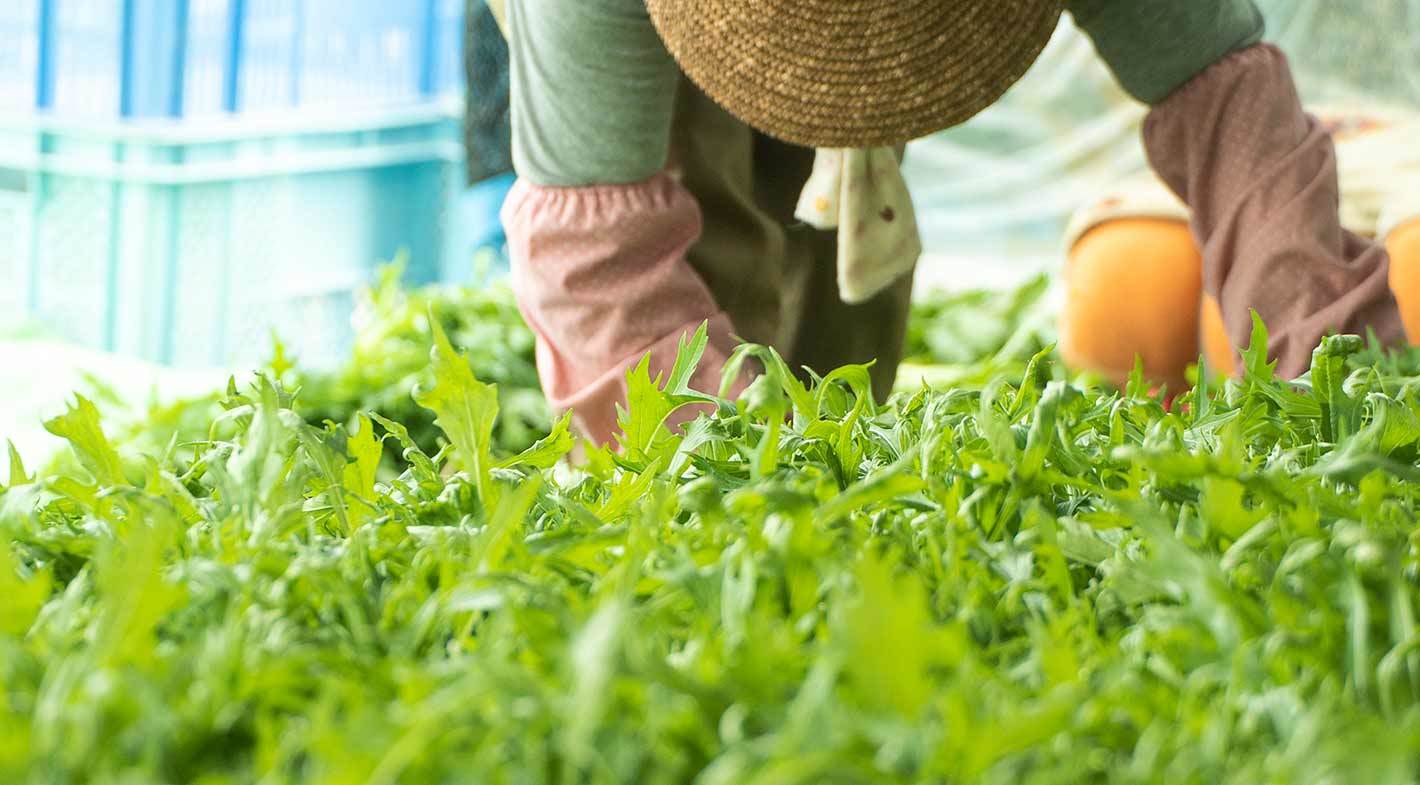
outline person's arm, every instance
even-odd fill
[[[1236,347],[1248,343],[1254,309],[1270,328],[1269,354],[1278,361],[1279,373],[1295,377],[1308,369],[1312,350],[1329,331],[1363,333],[1369,328],[1391,342],[1402,337],[1398,311],[1387,285],[1388,259],[1383,248],[1341,229],[1335,150],[1330,136],[1303,109],[1285,57],[1277,48],[1260,43],[1264,22],[1251,0],[1076,0],[1071,9],[1121,83],[1135,97],[1153,107],[1145,123],[1144,142],[1152,168],[1191,208],[1193,230],[1204,255],[1204,289],[1219,301],[1228,334]]]
[[[1263,17],[1252,0],[1071,0],[1069,8],[1076,23],[1092,40],[1098,52],[1125,90],[1142,103],[1156,105],[1225,56],[1261,42],[1266,29]]]
[[[654,372],[670,369],[680,337],[709,321],[712,341],[696,381],[705,388],[718,389],[718,373],[733,346],[733,327],[685,256],[701,231],[701,212],[689,192],[666,172],[672,115],[681,73],[661,43],[640,0],[510,0],[507,8],[512,70],[513,154],[519,179],[504,209],[515,288],[523,314],[538,337],[538,363],[545,393],[555,408],[572,410],[582,432],[599,443],[611,440],[616,427],[616,405],[625,401],[625,371],[649,352]]]

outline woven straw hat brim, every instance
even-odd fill
[[[668,49],[691,79],[710,97],[754,128],[787,141],[811,147],[873,147],[900,144],[961,123],[996,102],[1037,60],[1057,26],[1066,0],[646,0],[650,14]]]

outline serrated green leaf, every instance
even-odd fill
[[[45,428],[52,434],[68,441],[83,466],[98,482],[108,485],[119,485],[125,482],[122,462],[103,431],[98,410],[92,402],[82,396],[76,395],[74,404],[70,405],[66,413],[45,422]]]
[[[665,391],[672,395],[682,395],[693,392],[689,386],[691,379],[698,368],[708,345],[708,323],[702,322],[692,336],[688,339],[683,335],[679,338],[676,359],[665,385]]]
[[[500,468],[519,466],[537,470],[550,469],[569,455],[576,444],[571,432],[571,412],[565,414],[554,423],[551,433],[526,450],[516,456],[499,461],[494,465]]]
[[[430,317],[434,344],[430,359],[435,381],[431,387],[416,390],[414,396],[419,405],[436,413],[436,423],[454,446],[456,452],[472,475],[484,505],[494,507],[496,491],[492,478],[491,438],[499,409],[497,386],[480,383],[474,376],[467,361],[455,351],[440,325]]]
[[[373,424],[369,416],[362,414],[357,417],[354,430],[346,438],[346,450],[351,460],[344,468],[343,479],[345,490],[357,498],[372,502],[380,461],[383,453],[382,441],[374,437]]]
[[[1255,310],[1251,312],[1253,326],[1249,346],[1242,353],[1243,365],[1248,378],[1257,383],[1267,383],[1275,379],[1276,362],[1269,362],[1270,338],[1268,330],[1260,315]]]
[[[29,484],[34,481],[27,473],[21,456],[13,441],[7,440],[9,460],[9,479],[6,487],[13,488]]]

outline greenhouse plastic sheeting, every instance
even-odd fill
[[[1146,166],[1138,131],[1146,110],[1124,94],[1095,54],[1090,41],[1067,20],[1033,69],[1001,102],[963,126],[914,144],[908,154],[907,175],[918,203],[929,260],[988,261],[994,266],[1035,268],[1060,258],[1063,230],[1073,212],[1120,180]],[[1306,100],[1313,105],[1399,105],[1420,111],[1420,0],[1259,0],[1268,19],[1269,37],[1291,56]],[[948,283],[953,274],[967,275],[968,265],[937,265],[927,264],[927,273]]]

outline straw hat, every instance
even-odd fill
[[[691,79],[731,113],[764,132],[804,146],[846,148],[897,145],[963,122],[997,101],[1035,62],[1056,28],[1066,0],[646,0],[647,8],[668,49]]]

